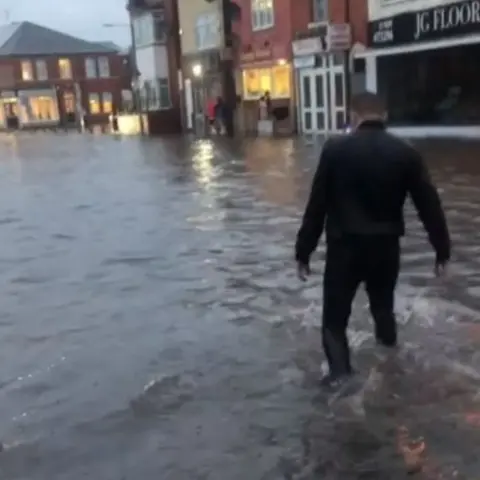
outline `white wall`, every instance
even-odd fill
[[[417,11],[442,6],[462,1],[464,0],[368,0],[368,6],[369,20],[371,21],[386,17],[392,16],[409,11]]]
[[[141,75],[141,81],[148,80],[153,80],[157,78],[169,78],[168,63],[168,54],[166,46],[151,45],[153,46],[141,47],[137,48],[136,57],[137,67]]]

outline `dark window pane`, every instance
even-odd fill
[[[339,74],[335,74],[335,106],[339,107],[343,107],[344,105],[344,95],[343,74],[337,73]]]
[[[311,131],[312,127],[312,117],[311,112],[305,112],[304,115],[304,130],[309,131]]]
[[[345,116],[343,111],[337,111],[336,116],[336,128],[339,129],[343,128],[344,126],[345,120]]]
[[[324,76],[322,75],[316,75],[315,77],[316,99],[316,106],[318,107],[322,107],[325,105],[324,90]]]
[[[316,118],[317,120],[317,129],[322,131],[325,130],[325,117],[324,113],[317,112]]]
[[[305,76],[304,78],[303,76],[303,106],[308,108],[311,107],[311,95],[310,84],[311,86],[310,78],[309,76]]]

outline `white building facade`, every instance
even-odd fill
[[[480,66],[477,60],[480,54],[480,0],[368,0],[368,42],[365,50],[356,54],[358,58],[365,58],[366,85],[368,90],[379,93],[386,99],[389,111],[389,122],[393,129],[402,134],[415,137],[437,136],[442,137],[480,137],[480,96],[477,92],[480,81]]]

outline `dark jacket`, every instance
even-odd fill
[[[327,242],[333,239],[348,236],[402,236],[405,232],[403,209],[406,196],[410,195],[437,255],[437,261],[445,261],[450,259],[450,239],[444,214],[438,194],[420,154],[411,146],[387,132],[381,122],[369,121],[363,123],[355,133],[327,141],[323,149],[300,230],[296,242],[296,260],[308,264],[311,255],[316,248],[326,223]]]

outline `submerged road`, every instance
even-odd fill
[[[355,365],[365,382],[359,405],[331,402],[317,386],[323,363],[319,331],[324,245],[319,250],[314,266],[317,273],[305,286],[296,279],[292,257],[293,242],[319,148],[288,140],[256,140],[234,145],[206,141],[125,139],[102,136],[24,134],[0,137],[0,440],[4,446],[0,459],[0,478],[7,480],[313,480],[404,479],[406,474],[404,443],[422,436],[425,457],[420,478],[477,480],[480,469],[480,146],[464,144],[423,145],[447,210],[455,253],[449,279],[443,283],[432,279],[433,255],[423,232],[410,208],[397,304],[403,348],[389,359],[373,346],[370,321],[363,291],[358,296],[351,325]]]

